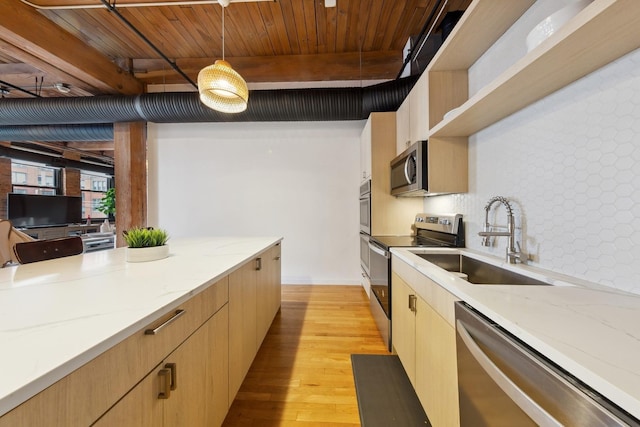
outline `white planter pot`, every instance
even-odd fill
[[[126,247],[126,262],[145,262],[149,261],[158,260],[165,258],[169,255],[169,246],[165,244],[166,245],[161,246],[138,248],[134,248]]]

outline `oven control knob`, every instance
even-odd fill
[[[424,222],[424,218],[420,217],[416,217],[415,221],[418,222]]]
[[[443,225],[450,225],[451,223],[449,219],[443,219],[439,222]]]

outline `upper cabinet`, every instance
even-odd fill
[[[407,235],[413,232],[411,228],[414,222],[416,213],[422,212],[423,208],[422,198],[399,198],[391,195],[390,182],[390,163],[396,154],[396,112],[373,112],[369,117],[361,135],[361,159],[368,159],[369,171],[371,182],[371,235]]]
[[[427,73],[423,73],[397,111],[396,122],[397,127],[396,138],[396,153],[399,154],[415,142],[428,139],[429,135],[429,85]]]
[[[523,14],[536,0],[477,0],[472,3],[427,68],[429,84],[429,106],[430,138],[451,137],[466,137],[479,131],[590,73],[640,46],[640,2],[636,0],[595,0],[546,40],[523,56],[492,81],[470,96],[468,92],[468,70]]]
[[[414,86],[409,96],[410,104],[410,121],[409,125],[410,133],[410,138],[412,142],[427,140],[429,136],[429,123],[428,119],[429,115],[429,85],[427,73],[423,73]]]
[[[360,177],[362,182],[371,179],[372,159],[371,154],[371,149],[372,127],[371,120],[368,120],[361,134],[360,147],[360,169],[361,173]]]
[[[410,93],[405,99],[396,112],[396,154],[400,154],[411,145],[410,130]]]

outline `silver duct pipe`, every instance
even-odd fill
[[[418,75],[362,88],[297,89],[265,90],[251,91],[249,107],[245,112],[238,114],[227,114],[208,109],[199,100],[197,92],[158,93],[127,96],[65,97],[61,98],[11,99],[0,99],[0,135],[0,139],[15,140],[28,131],[15,126],[47,125],[37,130],[39,136],[29,140],[53,140],[57,135],[68,131],[66,141],[81,140],[92,140],[86,136],[94,132],[101,133],[97,138],[105,138],[107,130],[105,123],[145,121],[160,123],[294,121],[333,121],[366,119],[372,111],[396,111],[415,83]],[[73,127],[67,125],[91,125],[99,125],[95,129],[88,127]],[[62,129],[57,125],[66,125]],[[12,138],[12,131],[16,132]]]

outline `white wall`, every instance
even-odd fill
[[[504,257],[505,238],[498,238],[494,248],[481,247],[478,235],[484,220],[484,207],[490,196],[501,195],[510,199],[515,206],[519,241],[523,243],[523,250],[531,254],[535,265],[623,290],[640,294],[640,283],[636,264],[640,259],[640,114],[640,51],[635,51],[471,137],[469,162],[470,190],[468,194],[437,197],[425,199],[425,210],[439,212],[457,211],[464,214],[467,225],[466,247]],[[470,71],[470,87],[472,92],[494,78],[509,59],[513,62],[523,55],[524,36],[546,14],[555,0],[539,0],[515,27],[500,40]],[[489,222],[506,225],[505,211],[500,208]],[[546,8],[542,14],[537,8]]]
[[[359,284],[358,220],[359,156],[359,141],[364,121],[346,122],[227,123],[179,124],[149,124],[149,223],[166,228],[173,237],[205,235],[234,236],[284,236],[282,252],[282,283],[321,284]]]

